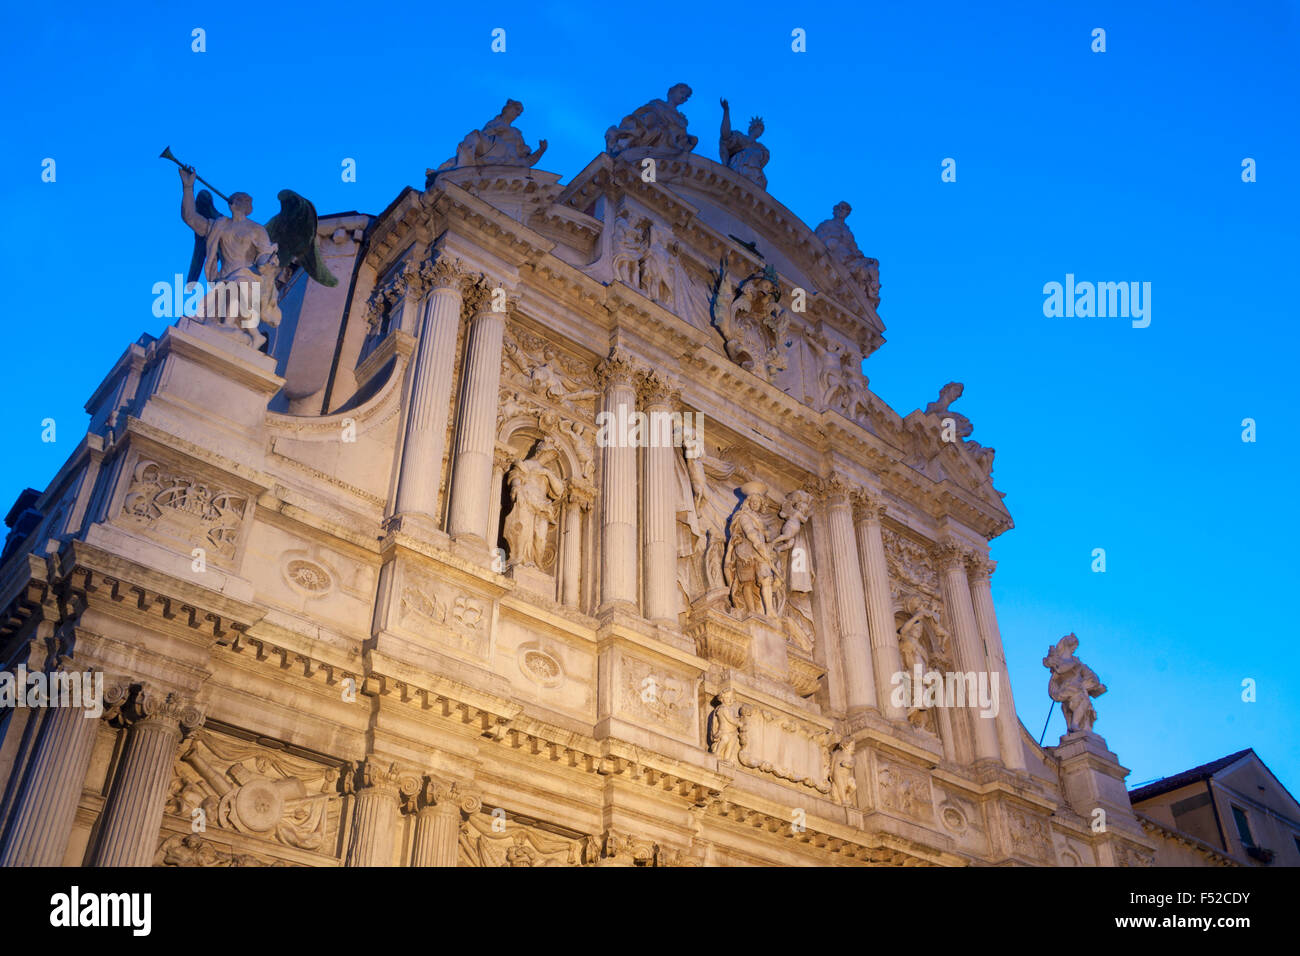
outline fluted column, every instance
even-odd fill
[[[977,626],[986,650],[987,666],[991,674],[997,673],[1000,684],[999,709],[996,720],[1002,761],[1007,767],[1014,770],[1026,769],[1019,722],[1015,706],[1003,645],[991,595],[990,576],[996,568],[997,563],[977,554],[968,564],[968,573]]]
[[[672,414],[677,399],[678,383],[656,369],[644,378],[641,391],[642,407],[646,414],[646,430],[642,458],[642,477],[644,533],[644,595],[643,604],[645,617],[663,624],[677,625],[679,606],[676,579],[677,550],[675,520],[677,485],[674,459],[677,451],[673,444]]]
[[[835,603],[842,643],[847,709],[851,712],[877,707],[875,680],[873,672],[870,637],[861,566],[854,527],[850,495],[853,489],[838,476],[832,476],[825,486],[828,528],[834,568]]]
[[[636,448],[626,440],[635,408],[637,371],[627,353],[616,347],[597,369],[603,388],[601,416],[607,427],[598,432],[598,441],[603,435],[601,501],[602,543],[601,552],[601,608],[620,606],[633,611],[637,609],[637,515],[638,509]]]
[[[561,601],[565,606],[578,607],[581,602],[581,591],[582,569],[581,564],[582,516],[590,507],[594,497],[594,489],[571,481],[565,497],[561,573]]]
[[[977,674],[987,671],[986,655],[976,620],[966,570],[966,562],[970,554],[969,550],[950,541],[940,548],[940,558],[943,570],[944,599],[955,633],[955,649],[957,667],[963,672]],[[974,734],[975,759],[1000,760],[1000,753],[994,719],[981,717],[978,705],[968,701],[966,708]]]
[[[355,804],[351,837],[346,863],[350,867],[389,866],[393,864],[394,838],[400,810],[400,796],[403,790],[409,792],[417,787],[409,775],[403,775],[395,765],[385,765],[372,758],[368,758],[357,768],[355,780]]]
[[[476,813],[482,804],[476,796],[459,791],[454,784],[449,786],[429,779],[425,784],[416,808],[415,836],[411,862],[415,867],[453,867],[458,865],[459,837],[463,813]]]
[[[438,494],[442,459],[444,455],[449,401],[452,387],[456,340],[462,308],[461,285],[464,277],[457,264],[440,255],[435,262],[425,264],[420,273],[431,290],[425,301],[415,362],[412,368],[405,433],[394,510],[395,515],[422,515],[437,526],[439,515]]]
[[[134,718],[129,726],[125,748],[104,809],[92,865],[111,867],[152,865],[177,751],[183,736],[201,726],[204,715],[192,702],[175,693],[166,693],[147,686],[137,691],[126,713]]]
[[[447,532],[456,540],[486,548],[491,507],[491,481],[496,443],[495,439],[506,310],[495,311],[491,283],[481,280],[467,290],[471,313],[462,381]]]
[[[21,866],[59,866],[63,861],[100,722],[85,708],[51,707],[46,714],[33,754],[28,762],[21,790],[18,794],[0,852],[0,867]],[[82,679],[82,672],[68,671],[77,681]]]
[[[894,703],[894,675],[902,670],[889,583],[889,575],[883,540],[881,520],[886,512],[885,502],[877,496],[864,493],[854,496],[854,513],[859,556],[865,579],[867,610],[877,695],[882,713],[892,719],[904,719],[907,711]]]

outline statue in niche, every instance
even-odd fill
[[[709,750],[721,762],[736,762],[739,752],[740,706],[735,703],[734,692],[725,689],[716,699],[717,702],[710,715],[708,728]]]
[[[757,141],[765,129],[762,119],[756,116],[751,119],[747,135],[731,128],[728,102],[724,97],[720,102],[723,112],[721,124],[719,152],[722,163],[765,190],[767,182],[763,169],[770,159],[769,149]]]
[[[549,436],[539,440],[529,456],[516,461],[507,476],[513,506],[504,522],[504,533],[509,549],[511,565],[546,568],[554,561],[553,549],[547,548],[551,530],[556,521],[556,501],[565,493],[564,483],[553,466],[559,460],[559,451]]]
[[[613,157],[628,149],[641,148],[660,155],[668,156],[693,150],[699,139],[687,133],[687,119],[678,109],[693,93],[687,84],[679,83],[669,89],[666,100],[652,100],[624,118],[618,127],[610,127],[606,134],[606,152]]]
[[[624,282],[633,289],[641,289],[641,262],[648,250],[649,244],[646,234],[648,220],[644,220],[633,226],[628,210],[624,209],[617,214],[614,225],[612,241],[612,266],[615,280]]]
[[[598,395],[594,390],[581,388],[579,384],[566,376],[558,362],[558,356],[553,348],[544,347],[540,362],[535,358],[526,354],[516,343],[506,342],[502,350],[506,360],[528,380],[530,390],[540,396],[562,404],[593,399]]]
[[[855,757],[856,742],[852,739],[847,739],[841,742],[835,753],[830,778],[832,800],[844,805],[854,806],[856,796]]]
[[[906,719],[915,727],[937,737],[937,731],[933,714],[928,707],[914,705],[921,690],[912,686],[918,671],[923,676],[931,670],[931,653],[927,647],[926,626],[927,618],[937,627],[937,622],[930,611],[922,605],[919,599],[914,596],[907,601],[906,609],[912,616],[899,628],[898,635],[900,657],[905,677],[903,685],[907,693]]]
[[[851,276],[862,286],[873,306],[879,306],[879,260],[865,256],[860,250],[846,220],[852,209],[849,203],[842,201],[833,208],[833,218],[820,223],[813,232],[822,240],[833,257],[848,269]]]
[[[765,488],[761,482],[748,482],[739,489],[744,496],[739,509],[732,515],[728,528],[728,539],[723,561],[724,576],[730,588],[731,603],[735,609],[744,613],[778,616],[782,610],[785,587],[767,537],[767,529],[761,513]]]
[[[471,131],[457,148],[456,155],[439,166],[437,171],[473,166],[496,165],[531,167],[538,162],[547,149],[547,141],[543,139],[536,150],[530,150],[520,132],[511,125],[523,113],[523,104],[509,98],[499,114],[487,122],[481,129]]]
[[[1095,698],[1105,693],[1107,689],[1094,672],[1074,656],[1079,642],[1074,634],[1068,634],[1050,648],[1042,662],[1051,672],[1048,691],[1051,699],[1060,703],[1069,733],[1092,733],[1097,714],[1090,698]]]

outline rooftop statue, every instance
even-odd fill
[[[531,167],[538,162],[547,149],[547,141],[543,139],[536,150],[530,150],[520,132],[511,125],[523,111],[523,106],[519,101],[508,99],[499,114],[488,121],[481,129],[471,131],[457,148],[456,155],[439,166],[438,171],[471,166],[496,165]]]
[[[842,201],[833,208],[833,218],[822,222],[814,231],[816,236],[821,239],[833,257],[844,265],[850,273],[863,287],[873,305],[879,305],[879,261],[864,255],[860,250],[846,220],[852,209],[849,203]]]
[[[240,191],[227,196],[213,189],[230,206],[231,216],[221,215],[207,189],[194,194],[194,182],[200,179],[194,167],[180,163],[167,148],[160,156],[177,163],[182,183],[182,220],[195,232],[195,243],[186,283],[195,283],[201,272],[210,286],[198,321],[245,334],[254,348],[260,348],[267,339],[258,329],[259,321],[275,328],[279,323],[278,292],[297,264],[315,281],[333,288],[338,282],[323,263],[316,235],[317,215],[312,203],[290,189],[278,192],[281,209],[264,227],[250,218],[253,207],[252,196]]]
[[[687,84],[679,83],[668,89],[667,100],[655,99],[626,116],[617,127],[610,127],[606,134],[606,150],[612,157],[632,148],[642,148],[661,155],[671,155],[692,150],[698,142],[698,138],[686,132],[687,118],[677,109],[690,97],[692,90]]]
[[[728,102],[725,98],[720,100],[723,111],[720,136],[720,157],[723,164],[755,183],[761,188],[766,189],[767,181],[763,169],[770,159],[769,149],[757,141],[765,129],[762,119],[756,116],[751,119],[747,135],[731,128]]]
[[[1097,715],[1090,699],[1103,694],[1108,690],[1093,671],[1074,656],[1079,643],[1074,634],[1068,634],[1049,649],[1048,654],[1041,662],[1051,671],[1048,690],[1051,699],[1060,703],[1069,733],[1083,732],[1091,734]]]

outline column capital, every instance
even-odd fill
[[[448,290],[460,292],[469,275],[463,268],[459,259],[450,257],[443,250],[436,249],[430,251],[430,257],[419,266],[418,277],[429,291]]]
[[[448,781],[427,775],[418,779],[412,793],[404,786],[402,793],[404,800],[404,808],[409,812],[418,812],[429,811],[470,815],[479,811],[482,805],[481,797],[476,793],[464,788],[457,781]]]
[[[599,384],[606,389],[616,386],[635,386],[642,371],[628,351],[621,346],[615,346],[610,351],[608,357],[597,364],[595,371]]]
[[[497,315],[503,316],[514,309],[518,300],[518,296],[510,296],[503,282],[480,272],[477,276],[467,278],[463,286],[463,298],[464,308],[472,321],[486,316]],[[504,307],[497,308],[498,304]]]
[[[985,555],[972,551],[967,555],[967,569],[972,584],[979,583],[987,583],[997,566],[997,562],[992,560]]]
[[[421,784],[420,775],[402,767],[397,763],[384,761],[372,755],[355,762],[353,773],[344,778],[344,791],[357,793],[368,790],[399,798],[419,791]]]
[[[175,726],[186,736],[199,729],[205,721],[204,709],[190,698],[149,683],[134,681],[127,677],[116,675],[105,680],[102,718],[128,727],[147,721]]]
[[[639,398],[644,405],[662,405],[675,406],[679,400],[681,388],[680,382],[672,375],[657,369],[650,369],[641,375],[639,385]]]
[[[581,510],[586,511],[592,507],[595,499],[595,487],[572,478],[568,483],[565,495],[565,501],[580,508]]]
[[[860,493],[862,489],[840,472],[833,472],[824,478],[816,478],[804,486],[815,499],[828,503],[850,504],[855,494]]]
[[[859,488],[850,493],[854,514],[855,521],[860,522],[864,521],[878,523],[882,520],[887,511],[887,503],[883,497],[865,489]]]
[[[940,565],[945,572],[955,570],[959,570],[965,573],[967,569],[967,563],[974,554],[969,548],[954,539],[946,539],[939,544],[936,552]]]

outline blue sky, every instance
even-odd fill
[[[308,5],[142,4],[124,12],[89,4],[14,5],[0,29],[7,148],[0,152],[0,265],[9,347],[0,488],[5,507],[24,486],[44,486],[85,431],[84,401],[129,342],[166,324],[152,315],[151,284],[186,268],[191,239],[180,219],[176,168],[155,158],[167,145],[224,191],[250,191],[260,222],[275,213],[275,192],[287,186],[313,199],[319,211],[381,211],[405,185],[417,185],[510,96],[524,101],[524,136],[551,144],[540,167],[572,177],[602,149],[604,129],[678,80],[695,88],[684,110],[705,154],[715,156],[720,95],[739,121],[764,116],[770,193],[814,226],[845,198],[860,247],[880,261],[887,344],[865,364],[873,390],[902,413],[926,405],[949,379],[967,384],[957,408],[974,421],[974,439],[998,449],[994,478],[1018,526],[994,542],[994,591],[1020,716],[1036,737],[1049,710],[1042,656],[1063,633],[1076,632],[1082,656],[1107,683],[1097,728],[1140,783],[1252,745],[1291,790],[1300,793],[1294,618],[1296,450],[1292,398],[1300,145],[1296,120],[1300,9],[1293,3],[997,4],[970,9],[918,4],[623,4],[359,5],[326,1]],[[1151,327],[1135,330],[1127,320],[1045,318],[1042,287],[1070,273],[1080,280],[1151,282]],[[506,53],[489,51],[491,29],[506,29]],[[807,30],[807,53],[790,52],[793,28]],[[940,162],[957,160],[957,182],[940,182]],[[1241,182],[1243,158],[1257,160],[1258,182]],[[42,419],[56,419],[57,442],[41,443]],[[342,159],[357,160],[357,182],[341,182]],[[207,53],[191,52],[193,28],[206,29]],[[1245,417],[1257,420],[1258,441],[1240,440]],[[1106,549],[1106,573],[1091,571],[1093,548]],[[1106,53],[1090,51],[1095,27],[1106,29]],[[56,160],[56,182],[40,181],[44,158]],[[1257,681],[1257,701],[1241,701],[1244,678]],[[1058,708],[1047,741],[1064,731]]]

